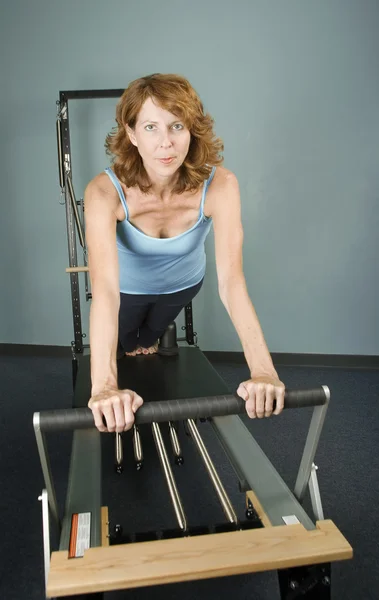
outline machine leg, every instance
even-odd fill
[[[331,600],[331,566],[329,562],[324,564],[285,569],[278,571],[280,594],[281,600]]]

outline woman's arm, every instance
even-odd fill
[[[118,314],[120,301],[119,286],[118,261],[116,242],[116,218],[112,201],[94,180],[87,187],[85,194],[85,207],[86,237],[92,296],[92,301],[90,311],[90,339],[92,396],[108,386],[117,387],[117,376],[116,359],[118,335]]]
[[[134,414],[143,403],[143,399],[133,390],[119,390],[117,372],[118,322],[120,305],[119,274],[116,240],[116,215],[117,197],[106,193],[95,180],[88,185],[85,194],[86,239],[87,243],[92,296],[90,315],[91,386],[91,397],[88,404],[93,413],[95,424],[99,431],[120,432],[130,429],[134,423]]]
[[[281,412],[284,395],[284,386],[280,381],[271,359],[257,315],[248,293],[243,268],[242,248],[243,242],[243,230],[241,220],[241,212],[239,186],[237,179],[231,171],[223,170],[213,195],[211,209],[214,226],[216,264],[218,281],[219,295],[232,321],[241,342],[247,363],[249,367],[251,379],[242,386],[247,389],[248,394],[242,394],[247,401],[249,395],[258,401],[256,407],[253,401],[248,408],[255,407],[251,412],[256,412],[258,416],[271,414],[273,401],[276,396],[277,406],[275,414]],[[255,381],[256,386],[250,384]]]

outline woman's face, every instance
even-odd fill
[[[184,161],[187,155],[191,139],[190,132],[181,119],[157,105],[151,98],[147,98],[140,111],[134,130],[127,127],[127,131],[131,141],[137,148],[143,160],[144,165],[147,171],[151,170],[158,175],[168,176],[171,177]]]

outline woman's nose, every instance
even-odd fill
[[[166,130],[162,132],[161,145],[163,147],[168,147],[172,146],[172,142],[170,133],[168,130]]]

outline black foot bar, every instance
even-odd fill
[[[246,412],[245,401],[236,395],[218,396],[164,401],[148,402],[139,408],[135,416],[135,425],[148,423],[174,421],[242,414]],[[95,428],[92,411],[88,408],[78,408],[76,409],[68,409],[45,411],[34,414],[39,416],[39,427],[42,432]],[[330,391],[325,385],[319,388],[303,390],[286,390],[285,394],[284,409],[320,406],[327,404],[330,397]]]

